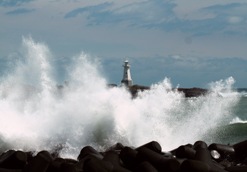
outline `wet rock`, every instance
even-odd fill
[[[4,153],[0,156],[0,166],[1,168],[16,169],[23,169],[25,167],[27,160],[27,155],[26,153],[21,151],[10,150]]]
[[[103,152],[100,152],[90,146],[83,147],[79,153],[77,159],[65,159],[56,155],[56,157],[52,156],[53,154],[47,151],[40,151],[36,156],[30,152],[26,152],[13,150],[8,150],[0,155],[0,172],[132,172],[157,172],[161,171],[172,172],[247,172],[247,140],[232,145],[226,145],[217,143],[213,143],[208,146],[204,141],[197,141],[193,144],[182,145],[172,151],[162,152],[162,146],[156,141],[151,141],[136,148],[125,146],[120,143],[111,146]]]

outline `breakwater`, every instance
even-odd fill
[[[204,95],[208,93],[208,90],[206,89],[198,88],[195,87],[191,88],[183,88],[171,89],[173,90],[177,90],[179,92],[183,93],[185,97],[196,97]],[[138,85],[132,85],[134,86],[129,86],[128,88],[133,97],[136,97],[138,93],[138,92],[143,91],[150,90],[150,87],[146,86]]]
[[[156,141],[152,141],[135,148],[118,143],[108,148],[104,151],[99,151],[91,146],[84,146],[78,154],[77,159],[72,159],[64,158],[59,156],[59,150],[55,150],[51,152],[44,150],[37,153],[20,151],[21,150],[9,150],[1,154],[0,159],[0,171],[3,172],[132,172],[130,171],[139,172],[158,172],[160,171],[175,172],[247,172],[247,140],[232,145],[228,145],[213,143],[208,146],[206,142],[200,140],[192,144],[181,145],[173,150],[165,152],[162,150],[162,146]]]

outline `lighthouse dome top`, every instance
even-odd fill
[[[127,60],[125,60],[124,65],[129,65],[129,61]]]

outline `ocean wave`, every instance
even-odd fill
[[[243,123],[247,123],[247,120],[243,120],[238,117],[236,117],[229,123],[232,124]]]
[[[238,92],[218,92],[218,94],[219,96],[227,98],[228,97],[241,96]]]
[[[68,70],[66,79],[69,82],[58,89],[57,82],[53,72],[56,70],[50,62],[54,60],[48,47],[45,45],[34,41],[30,38],[23,39],[23,46],[24,50],[22,56],[24,59],[18,63],[11,73],[3,77],[0,83],[0,140],[9,145],[14,149],[31,149],[40,150],[44,149],[49,150],[60,144],[65,148],[60,152],[66,157],[75,157],[82,146],[89,145],[100,148],[120,142],[126,145],[138,146],[151,140],[155,140],[161,143],[163,148],[169,150],[184,143],[192,143],[196,140],[203,139],[205,134],[211,129],[229,122],[232,108],[238,103],[240,97],[233,94],[232,87],[234,80],[232,77],[211,84],[211,92],[204,96],[200,96],[194,99],[186,99],[185,96],[178,91],[170,91],[173,87],[169,79],[165,79],[159,83],[152,85],[150,90],[142,92],[134,100],[125,87],[118,87],[108,88],[106,79],[102,75],[100,71],[100,67],[97,60],[92,59],[88,54],[82,53],[74,58],[73,63],[67,64]],[[230,95],[226,98],[216,93],[222,93]]]
[[[235,90],[239,93],[239,95],[242,97],[247,97],[247,88],[239,88]]]
[[[240,95],[243,97],[247,97],[247,92],[240,92]]]

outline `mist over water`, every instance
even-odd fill
[[[164,151],[168,151],[182,144],[193,143],[197,140],[204,139],[208,132],[219,126],[228,124],[234,117],[232,113],[232,108],[239,102],[239,95],[231,89],[235,80],[231,77],[225,80],[221,80],[210,84],[210,94],[196,98],[185,98],[182,93],[175,91],[170,91],[173,87],[170,80],[166,79],[151,86],[151,90],[139,93],[138,97],[133,99],[128,91],[123,87],[108,88],[106,79],[101,74],[99,69],[100,65],[97,60],[84,53],[74,57],[74,62],[68,65],[67,78],[68,83],[59,88],[57,86],[58,80],[54,77],[56,72],[51,62],[53,57],[49,49],[45,44],[36,42],[30,38],[23,38],[23,44],[22,59],[18,61],[16,66],[11,73],[2,77],[0,84],[0,146],[6,148],[31,150],[39,151],[44,149],[51,150],[58,147],[62,147],[60,154],[66,157],[76,157],[83,146],[91,145],[99,149],[104,149],[120,141],[125,145],[138,146],[152,140],[156,140],[161,144]],[[208,142],[214,141],[209,139]]]

